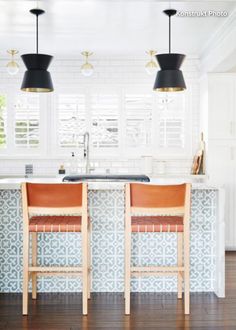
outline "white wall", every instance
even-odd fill
[[[94,76],[87,78],[83,77],[80,72],[81,60],[69,59],[54,59],[50,68],[54,84],[55,89],[84,87],[88,86],[101,87],[120,85],[133,86],[146,86],[152,90],[155,76],[148,76],[144,69],[145,64],[148,60],[145,56],[141,59],[135,58],[106,58],[98,59],[95,54],[91,60],[95,68]],[[191,98],[188,109],[190,117],[190,123],[188,128],[191,147],[187,155],[182,156],[170,155],[166,156],[161,154],[155,157],[153,164],[153,170],[154,174],[158,174],[159,170],[159,161],[166,160],[166,172],[176,174],[189,174],[193,155],[196,150],[200,136],[200,103],[199,96],[200,92],[199,85],[199,63],[198,59],[187,59],[183,66],[184,75],[188,89],[191,93]],[[24,174],[24,164],[29,163],[34,164],[34,173],[40,175],[55,175],[60,164],[67,164],[70,157],[69,153],[62,157],[53,155],[52,150],[48,152],[42,152],[36,155],[26,155],[23,151],[20,155],[8,154],[2,155],[0,150],[0,175],[20,175]],[[143,172],[143,163],[140,158],[136,158],[131,153],[130,156],[120,159],[113,157],[107,160],[107,157],[96,159],[91,154],[92,165],[102,171],[108,168],[113,172],[123,172],[138,173]],[[20,87],[24,68],[22,62],[20,73],[16,76],[12,77],[7,74],[5,68],[6,60],[0,60],[0,92],[5,89],[18,90]],[[82,163],[78,164],[82,167]],[[48,95],[49,99],[52,96]]]

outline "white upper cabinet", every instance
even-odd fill
[[[225,217],[226,249],[236,249],[236,224],[235,220],[236,214],[236,205],[235,201],[236,191],[236,112],[236,100],[235,96],[236,92],[236,75],[232,74],[217,74],[208,74],[208,139],[207,162],[207,171],[209,175],[210,182],[224,187],[226,196],[225,211]]]
[[[210,111],[209,112],[208,120],[209,138],[214,139],[222,138],[223,139],[232,139],[236,138],[236,104],[235,100],[236,88],[236,78],[234,75],[224,74],[209,74],[208,89],[208,102]]]

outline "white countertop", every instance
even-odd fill
[[[22,182],[26,182],[43,183],[62,183],[62,177],[44,178],[46,177],[38,178],[28,178],[21,177],[17,178],[8,178],[0,179],[0,190],[11,189],[19,189]],[[90,190],[119,190],[124,188],[124,182],[88,182],[88,186]],[[179,184],[184,183],[184,179],[170,178],[151,178],[150,183],[144,183],[147,184],[158,184],[162,185],[171,184]],[[222,187],[206,184],[208,183],[192,183],[193,189],[199,189],[206,190],[208,189],[213,190],[217,190]]]

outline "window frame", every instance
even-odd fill
[[[78,158],[83,158],[83,152],[82,148],[75,147],[71,147],[65,148],[59,146],[59,117],[57,111],[57,101],[59,94],[79,94],[84,93],[85,97],[85,104],[87,116],[86,117],[86,123],[87,129],[90,133],[92,129],[92,115],[91,117],[92,110],[90,97],[92,93],[91,94],[90,90],[95,90],[95,93],[117,93],[119,90],[116,88],[104,86],[105,87],[93,87],[85,87],[74,89],[76,88],[62,88],[64,89],[59,88],[54,94],[53,99],[53,111],[55,120],[54,124],[54,128],[53,149],[56,156],[70,156],[73,151]],[[121,153],[121,149],[120,142],[117,148],[97,148],[93,147],[90,138],[90,158],[103,158],[105,157],[100,155],[108,155],[114,157]],[[120,130],[120,119],[121,115],[118,111],[118,141],[121,141]],[[119,99],[120,93],[118,95],[118,103],[120,102]]]

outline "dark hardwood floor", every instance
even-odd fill
[[[89,304],[89,314],[86,318],[81,315],[81,294],[39,294],[37,302],[30,300],[29,316],[21,317],[21,294],[0,294],[0,329],[5,329],[56,330],[69,329],[67,330],[90,329],[110,329],[114,330],[122,329],[126,330],[131,329],[135,329],[139,330],[144,329],[161,329],[165,330],[172,329],[194,329],[198,330],[202,329],[213,330],[222,329],[229,330],[236,330],[236,252],[230,252],[226,254],[226,299],[219,299],[212,293],[197,293],[191,294],[191,316],[184,316],[182,302],[176,298],[176,294],[164,294],[148,293],[132,294],[131,316],[124,316],[124,301],[122,293],[94,293]]]

